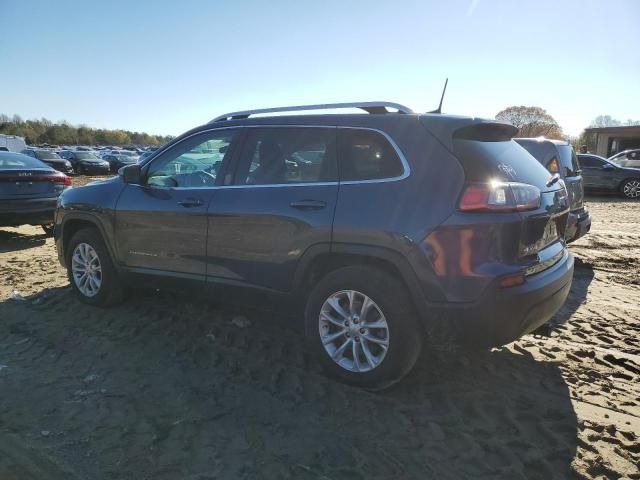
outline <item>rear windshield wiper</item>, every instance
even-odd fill
[[[560,175],[557,173],[556,173],[552,175],[546,183],[546,186],[549,187],[558,182],[559,179],[560,181]]]

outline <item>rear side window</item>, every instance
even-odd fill
[[[280,127],[276,128],[248,128],[241,153],[235,181],[236,185],[267,185],[295,183],[311,183],[333,181],[337,179],[335,128],[292,128]]]
[[[579,158],[579,164],[583,167],[600,167],[604,165],[604,163],[602,160],[592,157],[587,156],[583,156]]]
[[[465,178],[467,182],[488,182],[492,180],[526,183],[537,187],[544,191],[546,190],[546,184],[551,175],[546,169],[521,146],[514,141],[480,141],[456,139],[454,143],[454,153],[461,163],[465,171]]]
[[[557,148],[559,152],[561,172],[560,172],[563,177],[569,177],[578,175],[579,166],[577,158],[575,153],[573,149],[570,145],[558,145]]]
[[[405,172],[402,162],[394,148],[384,136],[378,132],[368,130],[348,129],[339,129],[340,146],[340,176],[342,181],[356,181],[381,179],[399,177]]]

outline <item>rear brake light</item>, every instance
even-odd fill
[[[69,176],[62,174],[55,174],[53,175],[47,175],[30,177],[29,180],[33,180],[48,181],[58,184],[62,184],[66,187],[72,185],[72,180]]]
[[[465,211],[523,211],[536,209],[540,206],[541,193],[540,189],[532,185],[514,182],[491,182],[487,183],[476,183],[467,185],[462,195],[459,206],[460,210]]]

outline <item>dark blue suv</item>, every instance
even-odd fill
[[[126,286],[195,285],[226,300],[239,293],[241,301],[276,302],[298,307],[312,348],[327,371],[339,379],[368,388],[383,388],[398,380],[412,368],[424,344],[435,347],[446,338],[488,347],[507,343],[547,322],[563,303],[571,286],[573,259],[564,246],[569,205],[565,187],[512,139],[516,127],[488,120],[432,114],[417,114],[398,104],[371,102],[237,112],[222,116],[171,141],[141,163],[121,168],[120,176],[64,192],[57,211],[55,235],[60,262],[68,269],[72,289],[86,303],[104,306],[122,300]],[[272,112],[358,107],[368,114],[263,116]]]

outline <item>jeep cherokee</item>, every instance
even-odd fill
[[[561,307],[570,289],[574,260],[565,247],[564,235],[569,208],[566,187],[513,140],[517,128],[491,120],[435,114],[416,114],[402,105],[379,102],[270,109],[226,114],[178,137],[138,164],[122,167],[118,176],[64,192],[57,208],[55,234],[60,263],[67,268],[73,291],[86,303],[103,306],[122,300],[126,286],[154,286],[171,281],[221,292],[243,292],[243,298],[292,300],[304,314],[305,329],[312,348],[328,373],[341,380],[371,389],[383,388],[400,379],[412,368],[423,346],[449,339],[484,346],[503,345],[544,324]],[[362,108],[367,114],[300,114],[269,117],[268,113],[347,108]]]

